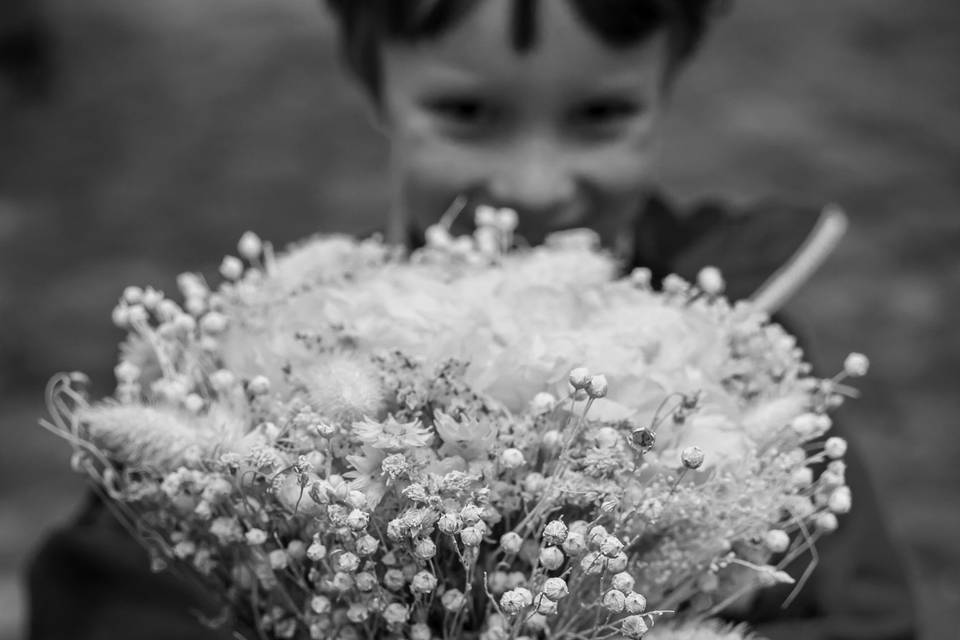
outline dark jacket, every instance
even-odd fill
[[[218,604],[198,586],[167,573],[150,573],[146,555],[94,497],[76,522],[51,536],[35,556],[29,573],[30,607],[29,633],[31,640],[128,638],[132,640],[174,639],[218,640],[230,637],[228,632],[208,630],[196,622],[196,610],[212,617]],[[798,598],[786,610],[780,607],[790,589],[770,589],[761,594],[745,619],[772,640],[907,640],[915,637],[912,601],[908,581],[861,462],[853,450],[846,456],[848,480],[855,494],[855,509],[841,519],[840,529],[817,544],[822,559]],[[681,216],[661,198],[653,197],[637,220],[634,266],[649,266],[657,282],[671,271],[692,280],[701,267],[711,265],[722,269],[731,299],[748,297],[796,252],[816,224],[816,211],[767,205],[734,215],[720,205],[703,205]],[[804,569],[803,561],[791,569],[797,577]]]

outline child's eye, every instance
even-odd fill
[[[640,114],[645,110],[641,103],[627,99],[611,98],[609,99],[597,99],[586,102],[576,108],[571,116],[575,123],[582,126],[591,126],[615,124]]]
[[[495,116],[495,110],[491,105],[482,100],[468,97],[444,97],[426,101],[426,108],[432,113],[447,123],[458,126],[476,126],[489,124]]]

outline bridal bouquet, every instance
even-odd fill
[[[656,292],[645,269],[619,279],[617,262],[596,248],[589,232],[566,232],[539,248],[509,250],[515,218],[509,210],[481,209],[475,236],[453,238],[443,225],[430,229],[427,246],[409,256],[378,241],[332,236],[313,238],[279,255],[249,232],[221,266],[224,282],[213,290],[196,274],[181,275],[182,304],[153,289],[129,287],[112,316],[128,333],[116,371],[115,397],[91,403],[77,384],[82,375],[59,376],[50,383],[51,427],[74,445],[73,466],[89,475],[123,522],[144,540],[157,569],[188,570],[223,600],[222,623],[248,638],[551,638],[743,638],[745,632],[711,622],[711,618],[765,586],[794,581],[782,568],[831,531],[852,503],[844,478],[844,440],[827,437],[830,410],[850,391],[841,381],[866,372],[866,358],[854,353],[832,380],[813,377],[793,338],[746,302],[732,307],[722,296],[723,281],[716,269],[704,269],[694,284],[671,275]],[[823,462],[827,469],[816,477],[810,466]]]

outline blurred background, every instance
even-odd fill
[[[69,471],[67,447],[39,428],[45,382],[55,371],[80,369],[92,375],[96,394],[110,393],[118,333],[109,322],[110,311],[125,284],[150,284],[173,293],[176,273],[195,269],[211,276],[244,230],[253,229],[279,246],[318,230],[368,230],[378,225],[386,209],[385,144],[369,125],[359,97],[339,68],[330,23],[314,0],[4,0],[0,7],[0,468],[0,639],[19,637],[26,604],[20,572],[43,533],[72,516],[84,487]],[[702,53],[677,87],[662,175],[665,188],[681,201],[717,195],[738,203],[771,196],[807,204],[841,203],[853,217],[853,228],[839,252],[791,305],[825,371],[837,371],[847,350],[864,351],[874,360],[862,400],[844,410],[854,442],[866,458],[896,537],[907,554],[927,639],[960,638],[960,379],[960,82],[960,3],[931,0],[790,0],[737,0],[734,11],[717,24]]]

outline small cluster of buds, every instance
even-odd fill
[[[568,379],[574,393],[585,392],[586,396],[592,399],[602,398],[606,396],[608,391],[608,383],[607,379],[603,374],[591,375],[589,371],[586,367],[578,367],[571,370]]]

